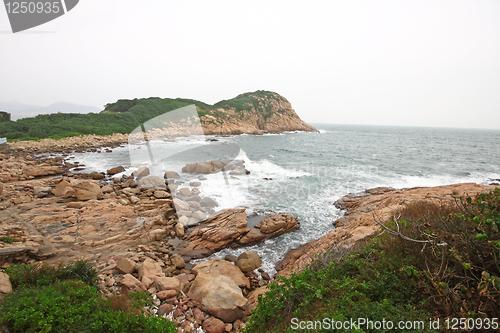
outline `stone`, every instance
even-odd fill
[[[141,167],[140,167],[135,171],[131,174],[137,179],[145,177],[149,175],[150,175],[150,171],[148,167],[144,166],[143,166]]]
[[[150,285],[154,282],[155,278],[159,277],[163,277],[165,276],[160,266],[154,261],[150,258],[146,258],[142,264],[138,266],[139,279],[149,288]]]
[[[41,198],[46,196],[50,193],[51,189],[51,187],[34,186],[33,188],[34,192],[34,195],[39,198]]]
[[[93,172],[89,174],[88,177],[94,180],[100,180],[104,178],[106,178],[104,177],[106,176],[101,173],[95,172]]]
[[[199,163],[187,164],[186,166],[182,168],[182,172],[187,173],[194,173],[205,174],[214,173],[220,171],[225,167],[226,163],[222,162],[223,161],[215,160],[217,161],[212,161]]]
[[[198,196],[201,192],[198,188],[195,188],[191,190],[191,194],[194,196]]]
[[[137,204],[140,200],[139,198],[133,195],[129,198],[129,199],[132,204]]]
[[[203,221],[200,225],[195,227],[186,238],[190,241],[186,248],[194,250],[206,250],[213,253],[226,247],[226,246],[245,234],[251,230],[247,228],[247,216],[244,208],[242,209],[233,209],[223,210],[217,214]]]
[[[179,219],[179,223],[183,226],[187,226],[189,223],[189,218],[186,216],[180,216]]]
[[[205,317],[202,312],[199,308],[195,308],[192,310],[193,316],[197,322],[198,321],[203,322],[205,319]]]
[[[102,193],[113,193],[114,191],[112,187],[108,186],[103,186],[101,189]]]
[[[225,330],[225,323],[222,321],[218,319],[213,317],[210,317],[204,321],[202,325],[202,327],[205,331],[207,333],[223,333]]]
[[[133,260],[126,258],[121,258],[118,262],[115,268],[117,271],[123,274],[130,274],[137,270],[137,265]]]
[[[174,206],[175,204],[175,209],[178,211],[189,211],[190,209],[190,207],[188,203],[178,198],[174,198],[173,200]]]
[[[226,255],[224,259],[224,260],[234,263],[236,262],[237,258],[235,255]]]
[[[194,182],[190,182],[189,185],[195,187],[201,186],[201,182],[193,181]]]
[[[10,278],[6,273],[0,272],[0,293],[1,295],[5,295],[10,294],[13,290],[11,283]]]
[[[154,197],[158,199],[160,199],[171,198],[171,194],[166,191],[163,191],[159,190],[154,192]]]
[[[201,272],[205,274],[221,276],[222,275],[226,276],[232,279],[239,287],[243,287],[250,288],[250,284],[249,280],[242,272],[239,268],[230,262],[217,258],[210,258],[212,259],[195,264],[191,271],[193,274],[197,275]]]
[[[0,195],[2,195],[4,187],[3,183],[1,181],[0,183]]]
[[[167,179],[176,179],[180,178],[180,176],[177,172],[171,171],[166,171],[164,175],[164,178]]]
[[[145,291],[147,290],[144,284],[132,275],[130,274],[125,274],[120,281],[120,284],[132,291]]]
[[[172,311],[173,307],[171,304],[162,304],[158,309],[157,315],[160,316],[167,315]]]
[[[259,255],[254,251],[246,251],[239,256],[235,264],[236,266],[240,268],[241,271],[245,273],[246,272],[252,271],[260,267],[262,263],[262,261]]]
[[[179,255],[177,254],[175,254],[171,256],[170,259],[172,263],[176,268],[180,269],[185,267],[185,262],[183,258]]]
[[[266,234],[268,238],[273,238],[278,236],[286,232],[294,230],[298,230],[300,228],[300,224],[297,217],[292,215],[286,214],[275,214],[267,217],[256,225],[256,228],[259,228],[261,233]]]
[[[114,175],[125,171],[125,168],[122,166],[117,166],[119,167],[115,167],[107,170],[107,174],[110,175]]]
[[[204,220],[206,217],[206,213],[203,212],[198,210],[194,213],[193,213],[192,217],[198,220]]]
[[[260,243],[266,239],[266,235],[261,233],[258,229],[252,228],[250,231],[238,240],[238,243],[245,246],[254,245]]]
[[[225,322],[233,322],[237,319],[244,317],[250,306],[248,300],[243,297],[241,290],[231,277],[223,275],[208,275],[200,271],[192,283],[187,296],[191,298],[193,302],[204,311],[209,313]]]
[[[176,290],[171,289],[169,290],[165,290],[157,292],[156,295],[159,299],[163,301],[170,298],[176,297],[178,293],[177,292]]]
[[[250,308],[252,309],[256,309],[258,305],[258,296],[260,295],[264,295],[268,290],[266,286],[265,286],[252,290],[247,296],[247,298],[250,304]]]
[[[188,197],[191,196],[191,192],[189,188],[181,188],[180,190],[179,188],[179,193],[183,195]]]
[[[68,198],[69,197],[73,197],[76,195],[75,191],[71,186],[69,182],[65,180],[62,180],[52,191],[53,194],[58,197]]]
[[[75,192],[76,196],[79,201],[83,201],[94,200],[101,196],[102,194],[101,188],[98,182],[94,180],[85,180],[73,179],[70,183]]]
[[[180,291],[180,280],[174,277],[156,277],[155,279],[155,283],[157,290],[161,291],[166,290],[174,290],[178,292]]]
[[[156,176],[150,176],[148,177],[142,178],[137,181],[137,185],[145,189],[166,189],[166,186],[164,180]]]
[[[185,234],[184,227],[180,222],[175,225],[175,234],[180,238],[184,237]]]
[[[205,207],[211,208],[219,206],[218,205],[218,203],[213,199],[208,197],[204,197],[206,198],[201,199],[200,204]]]

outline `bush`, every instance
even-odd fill
[[[177,331],[173,323],[160,317],[139,315],[123,311],[117,311],[109,306],[109,302],[102,299],[98,291],[93,287],[84,285],[81,281],[68,281],[39,287],[30,287],[18,289],[3,300],[0,306],[0,322],[7,326],[11,332],[62,332],[66,333],[75,332],[163,332],[172,333]],[[144,294],[138,296],[139,300],[144,300]],[[138,310],[137,302],[133,302]]]
[[[86,283],[91,286],[97,287],[97,272],[89,262],[85,261],[76,261],[66,266],[60,265],[55,267],[51,266],[36,264],[31,264],[23,265],[21,264],[9,266],[4,272],[9,275],[11,282],[14,288],[20,287],[43,286],[69,279],[79,280]]]

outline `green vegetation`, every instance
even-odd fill
[[[264,117],[267,118],[272,115],[270,102],[266,100],[258,101],[257,97],[264,98],[282,99],[282,97],[274,93],[262,91],[240,95],[233,99],[219,102],[212,106],[196,100],[179,98],[174,99],[154,97],[129,100],[124,99],[105,105],[105,112],[97,114],[93,113],[85,114],[67,114],[61,113],[46,115],[41,115],[31,118],[25,118],[14,121],[0,122],[0,137],[6,137],[10,140],[18,139],[25,140],[39,140],[39,138],[51,138],[58,139],[66,137],[91,134],[104,135],[110,135],[114,133],[129,133],[141,124],[162,114],[194,103],[198,108],[200,117],[210,113],[218,118],[218,113],[212,110],[216,108],[234,108],[238,111],[247,110],[259,107],[265,110]]]
[[[0,123],[2,122],[6,122],[10,121],[10,115],[6,112],[0,111]]]
[[[150,296],[144,292],[124,294],[106,300],[102,298],[96,285],[97,281],[97,272],[87,261],[78,261],[70,265],[54,267],[35,265],[12,265],[5,271],[10,277],[15,291],[3,300],[0,304],[0,323],[6,326],[10,332],[143,332],[163,332],[172,333],[177,331],[173,323],[162,318],[141,314],[140,308],[150,303]]]
[[[10,236],[4,236],[0,238],[0,242],[1,241],[5,243],[11,244],[16,240]]]
[[[287,279],[283,278],[271,284],[264,298],[260,299],[258,308],[252,313],[245,332],[293,332],[291,319],[295,317],[300,321],[318,321],[328,318],[339,321],[361,318],[366,318],[372,321],[423,321],[426,326],[421,329],[406,330],[411,332],[424,331],[439,331],[445,329],[445,318],[471,318],[475,321],[468,324],[483,323],[482,318],[500,318],[500,272],[498,259],[500,252],[500,189],[473,197],[457,197],[455,205],[431,203],[427,201],[417,202],[406,207],[401,214],[386,224],[382,235],[367,240],[347,255],[339,248],[334,248],[302,272]],[[389,332],[395,329],[371,329],[366,327],[343,329],[344,332]],[[431,330],[428,323],[430,318],[442,320],[440,330]],[[307,331],[314,332],[331,331],[317,328]]]

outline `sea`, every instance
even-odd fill
[[[362,192],[367,189],[377,187],[409,188],[473,182],[483,184],[500,182],[500,130],[466,129],[314,124],[320,132],[288,132],[277,134],[225,136],[207,136],[199,135],[168,140],[154,140],[146,144],[129,144],[116,148],[110,153],[75,153],[69,157],[72,162],[77,161],[84,165],[87,171],[103,171],[119,165],[126,167],[125,175],[129,175],[141,165],[149,166],[152,174],[162,176],[164,171],[176,171],[182,175],[180,180],[186,187],[193,180],[200,182],[201,196],[214,198],[219,205],[216,209],[245,207],[252,224],[264,216],[274,213],[287,213],[299,216],[300,229],[251,247],[224,250],[213,255],[222,258],[228,254],[238,255],[247,250],[255,250],[263,259],[263,268],[272,276],[275,272],[274,266],[288,250],[320,237],[334,228],[334,222],[345,214],[334,206],[334,202],[346,194]],[[188,175],[181,173],[182,166],[200,159],[221,159],[243,160],[250,175],[231,175],[227,172],[203,175],[199,181],[198,175]]]

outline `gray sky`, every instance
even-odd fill
[[[155,96],[194,98],[211,104],[249,91],[274,90],[288,99],[301,118],[308,122],[321,123],[500,128],[500,0],[405,1],[274,1],[180,1],[82,0],[75,8],[60,18],[21,33],[12,34],[5,9],[0,7],[0,101],[18,100],[26,104],[45,105],[61,101],[100,107],[117,99]]]

